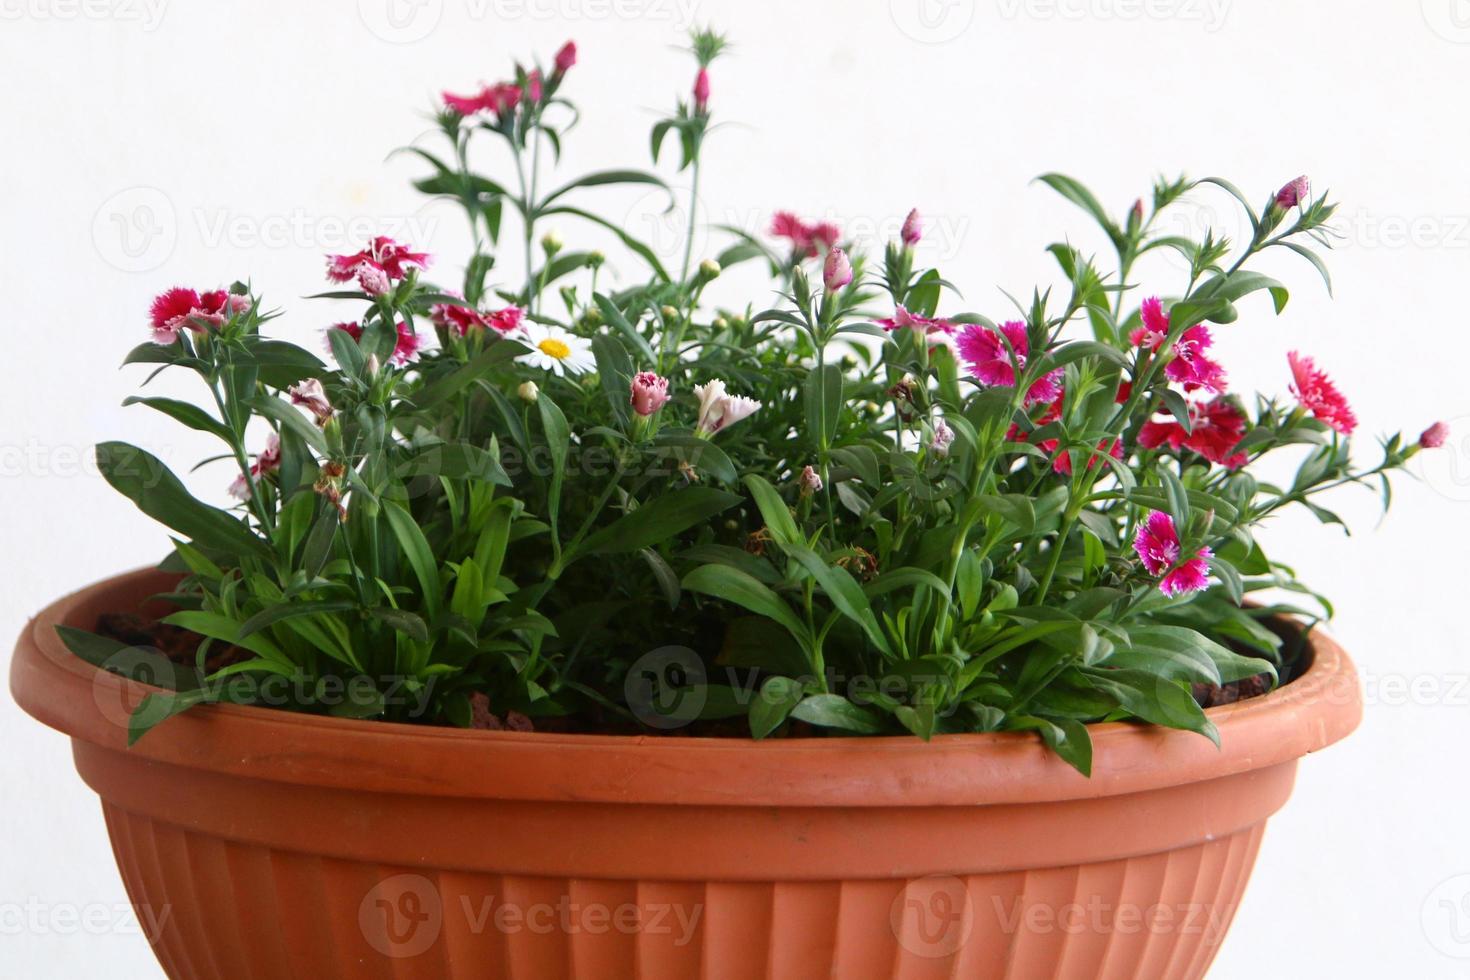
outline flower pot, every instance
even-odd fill
[[[170,978],[316,978],[931,977],[1195,978],[1205,974],[1242,895],[1268,818],[1289,797],[1298,758],[1350,733],[1362,710],[1353,665],[1334,642],[1314,632],[1308,669],[1269,696],[1210,710],[1224,747],[1193,734],[1122,724],[1095,725],[1094,776],[1085,779],[1025,734],[753,741],[466,731],[311,717],[258,708],[212,706],[182,714],[127,748],[125,710],[147,689],[74,658],[53,632],[58,622],[90,629],[101,612],[131,609],[170,580],[148,570],[103,581],[47,607],[19,638],[10,678],[15,698],[34,717],[72,736],[78,772],[100,796],[121,874]]]

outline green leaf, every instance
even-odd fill
[[[737,495],[711,488],[694,486],[656,497],[636,509],[626,513],[611,524],[587,538],[577,551],[589,554],[630,552],[661,543],[739,503],[742,499]]]
[[[1104,230],[1112,241],[1116,243],[1122,241],[1122,233],[1108,216],[1093,194],[1084,186],[1073,178],[1057,173],[1048,173],[1036,178],[1087,212]]]
[[[843,381],[841,371],[837,365],[829,364],[808,374],[805,385],[805,408],[808,435],[815,435],[821,449],[826,450],[834,438],[841,416],[843,392]]]
[[[147,694],[140,702],[130,717],[128,727],[128,742],[129,748],[160,723],[193,707],[213,700],[212,694],[202,689],[186,691]]]
[[[452,372],[431,382],[413,396],[412,403],[421,410],[428,410],[438,406],[499,366],[528,352],[528,348],[515,341],[501,338],[470,361]]]
[[[177,477],[158,459],[145,451],[121,442],[103,442],[96,447],[96,457],[100,472],[110,485],[133,501],[145,514],[186,536],[196,544],[233,556],[251,556],[268,561],[274,557],[270,546],[256,535],[243,523],[224,511],[204,504],[189,494]]]
[[[536,204],[537,214],[544,214],[548,205],[573,190],[580,188],[621,184],[642,184],[656,186],[672,192],[665,181],[653,174],[642,171],[622,169],[592,172],[570,182],[552,192]]]
[[[427,643],[429,638],[428,627],[422,618],[414,613],[389,607],[373,607],[367,611],[369,616],[384,623],[393,629],[421,643]]]
[[[600,293],[594,293],[594,300],[605,320],[623,335],[632,345],[643,361],[644,366],[651,368],[657,365],[658,359],[646,340],[610,298]]]
[[[798,530],[791,512],[777,491],[762,477],[753,474],[745,477],[744,482],[752,495],[767,527],[777,541],[784,545],[796,545],[802,543],[804,539]]]
[[[805,697],[790,713],[791,717],[822,727],[840,729],[861,734],[881,734],[887,730],[883,717],[870,709],[854,704],[846,698],[835,694],[816,694]]]
[[[756,698],[750,704],[749,721],[752,736],[760,740],[770,734],[783,724],[803,698],[803,687],[798,681],[783,677],[771,677],[764,682]]]
[[[1093,687],[1113,697],[1123,709],[1132,715],[1150,723],[1197,732],[1219,745],[1219,733],[1187,690],[1178,683],[1144,671],[1116,669],[1083,668],[1080,672]]]
[[[142,404],[154,409],[197,431],[201,431],[213,434],[233,446],[235,436],[228,428],[199,407],[189,403],[167,398],[133,396],[124,400],[123,405]]]
[[[168,689],[183,690],[199,687],[199,676],[191,666],[177,664],[153,649],[129,645],[109,637],[105,637],[69,626],[59,625],[54,628],[66,646],[78,657],[97,668],[111,671],[134,681]]]
[[[798,545],[788,545],[784,549],[810,573],[822,590],[842,614],[860,625],[874,646],[885,655],[892,655],[892,648],[869,604],[867,596],[849,572],[842,568],[828,564],[825,559],[806,548]]]
[[[183,628],[210,638],[248,650],[268,660],[285,665],[293,665],[293,661],[269,638],[258,634],[247,635],[242,632],[244,624],[222,614],[200,610],[180,610],[164,618],[161,622]]]
[[[247,637],[275,623],[297,616],[350,610],[357,607],[357,602],[348,600],[314,600],[298,602],[285,602],[272,605],[253,615],[238,627],[237,638]],[[239,643],[238,639],[232,642]]]
[[[779,623],[807,649],[810,645],[810,636],[806,625],[796,617],[788,604],[770,588],[746,572],[727,565],[709,564],[699,567],[686,574],[682,582],[683,588],[689,591],[712,596],[734,604]]]
[[[395,501],[387,501],[382,511],[420,584],[425,605],[431,619],[437,619],[442,605],[441,585],[432,551],[421,529],[406,509]]]

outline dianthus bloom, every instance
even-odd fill
[[[1203,390],[1211,394],[1220,394],[1225,390],[1226,378],[1223,368],[1205,354],[1212,344],[1212,338],[1206,325],[1198,324],[1184,331],[1172,348],[1172,357],[1165,369],[1166,377],[1171,381],[1182,385],[1186,392]],[[1163,312],[1161,301],[1155,296],[1144,301],[1141,307],[1143,325],[1130,333],[1130,343],[1158,351],[1167,339],[1170,327],[1168,315]]]
[[[1166,444],[1175,451],[1187,449],[1229,469],[1238,468],[1247,462],[1246,454],[1233,451],[1246,431],[1247,421],[1230,401],[1223,397],[1206,402],[1196,402],[1189,405],[1189,431],[1178,421],[1147,421],[1138,434],[1138,444],[1145,448],[1154,449]]]
[[[408,267],[427,268],[430,257],[425,253],[412,252],[406,247],[385,236],[374,237],[366,249],[350,255],[329,255],[327,276],[332,282],[345,283],[355,278],[365,293],[376,296],[389,291],[392,283],[403,279],[408,273]]]
[[[918,244],[922,237],[923,227],[920,212],[915,208],[910,211],[906,217],[901,228],[900,235],[901,239],[906,246],[912,247]]]
[[[260,478],[279,469],[281,461],[279,434],[272,432],[268,438],[266,447],[258,456],[256,460],[250,467],[250,473],[253,481],[247,479],[243,473],[237,476],[229,488],[230,495],[242,501],[248,501],[251,496],[251,482],[258,482]]]
[[[630,384],[630,403],[637,414],[644,417],[651,416],[662,408],[670,399],[668,391],[669,383],[667,379],[652,372],[644,371],[635,375]]]
[[[934,421],[932,438],[928,447],[936,458],[944,458],[948,457],[955,435],[954,431],[942,417]]]
[[[1166,512],[1151,512],[1139,528],[1134,543],[1135,550],[1150,575],[1162,576],[1158,587],[1165,595],[1172,596],[1205,589],[1208,584],[1208,560],[1213,556],[1210,548],[1202,547],[1193,556],[1181,561],[1181,544],[1173,518]]]
[[[725,383],[719,379],[713,379],[702,385],[695,386],[694,391],[699,400],[699,408],[695,430],[696,435],[708,437],[758,411],[762,406],[762,402],[742,396],[734,396],[727,393]]]
[[[920,336],[939,334],[949,335],[954,333],[955,327],[950,321],[940,318],[931,318],[912,313],[902,305],[896,305],[894,317],[880,319],[875,322],[887,331],[910,329]]]
[[[334,414],[334,409],[327,397],[319,379],[310,378],[288,388],[288,394],[293,404],[307,408],[312,414],[318,426],[325,426]]]
[[[1291,181],[1280,189],[1275,196],[1275,202],[1280,208],[1287,209],[1296,206],[1310,199],[1310,183],[1308,178],[1304,175]]]
[[[823,274],[824,286],[828,292],[834,292],[848,285],[853,279],[853,270],[850,262],[844,250],[833,246],[829,251],[824,262]]]
[[[559,74],[563,74],[577,63],[577,48],[575,42],[568,40],[557,52],[554,59],[555,71]]]
[[[1449,435],[1449,427],[1444,421],[1436,421],[1419,436],[1418,445],[1423,448],[1438,448],[1443,446]]]
[[[1343,435],[1350,435],[1356,427],[1357,420],[1347,401],[1323,371],[1316,368],[1312,359],[1294,351],[1287,354],[1294,381],[1291,389],[1305,409],[1311,412],[1313,416]]]
[[[1037,447],[1052,457],[1052,468],[1057,474],[1070,476],[1073,472],[1070,452],[1058,452],[1061,440],[1053,438],[1039,441]],[[1060,392],[1057,398],[1050,403],[1033,425],[1038,429],[1057,421],[1061,418],[1064,397]],[[1107,439],[1100,439],[1096,447],[1099,452],[1104,452],[1116,459],[1122,459],[1122,439],[1114,439],[1109,446]],[[1006,438],[1013,442],[1029,442],[1029,434],[1022,432],[1021,427],[1013,423],[1006,432]],[[1094,454],[1088,457],[1087,468],[1091,469],[1100,464],[1099,456]]]
[[[806,465],[801,472],[798,480],[801,496],[805,497],[821,491],[824,486],[823,480],[815,468],[810,465]]]
[[[522,93],[520,87],[512,82],[504,82],[491,86],[483,86],[479,92],[472,95],[455,95],[446,91],[441,94],[446,107],[459,116],[466,117],[482,112],[498,115],[507,113],[514,109],[519,102]]]
[[[1017,369],[1024,369],[1029,351],[1029,343],[1025,323],[1018,321],[1003,323],[995,329],[976,324],[967,326],[959,335],[957,345],[961,359],[967,364],[973,376],[988,385],[1010,387],[1015,387]],[[1025,395],[1026,405],[1054,401],[1061,395],[1060,383],[1064,372],[1059,369],[1045,375],[1034,382]],[[1005,347],[1008,340],[1010,351]],[[1011,355],[1014,351],[1014,364]]]
[[[406,322],[400,321],[396,327],[397,338],[394,350],[390,358],[391,362],[401,366],[416,360],[423,341],[418,335]],[[362,324],[355,322],[336,323],[332,328],[346,332],[356,341],[360,342],[363,334]]]
[[[829,222],[807,223],[789,211],[778,211],[773,215],[770,231],[772,236],[788,239],[792,244],[793,254],[799,257],[814,258],[819,254],[821,249],[832,248],[842,236],[836,225]]]
[[[485,316],[471,307],[453,304],[435,304],[430,309],[430,318],[433,323],[460,336],[465,336],[472,329],[482,329],[487,325]]]
[[[150,320],[154,341],[161,344],[171,344],[176,340],[179,330],[186,328],[200,332],[205,322],[219,328],[230,316],[251,309],[249,296],[231,294],[224,290],[209,291],[201,294],[191,289],[176,287],[156,297],[150,307]]]
[[[701,67],[698,71],[692,91],[695,111],[701,115],[707,113],[711,90],[709,76],[706,68]]]

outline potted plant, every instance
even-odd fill
[[[1445,430],[1385,439],[1371,467],[1351,459],[1352,409],[1312,358],[1282,350],[1282,391],[1244,402],[1211,352],[1212,331],[1287,305],[1287,287],[1252,268],[1261,253],[1293,251],[1321,271],[1334,206],[1298,178],[1256,205],[1226,180],[1163,180],[1118,218],[1071,177],[1040,178],[1092,217],[1117,255],[1106,267],[1068,244],[1050,245],[1061,279],[996,318],[964,311],[950,282],[921,262],[922,219],[910,212],[879,256],[850,251],[838,226],[777,212],[765,233],[733,228],[718,255],[695,255],[693,217],[721,37],[697,31],[693,92],[651,132],[654,161],[672,150],[690,179],[690,235],[669,258],[584,202],[606,185],[641,184],[679,195],[653,173],[615,168],[552,186],[548,170],[576,114],[564,94],[576,47],[469,95],[445,94],[418,189],[464,207],[475,250],[453,281],[413,247],[382,236],[328,262],[329,293],[352,317],[324,331],[329,358],[270,336],[267,302],[248,285],[164,291],[150,309],[151,337],[126,362],[196,378],[202,399],[129,398],[219,440],[220,506],[195,497],[158,458],[119,441],[96,447],[101,474],[174,535],[163,565],[92,585],[44,610],[19,639],[10,682],[23,708],[72,737],[79,773],[99,794],[130,898],[162,925],[151,941],[170,977],[1202,976],[1247,881],[1266,820],[1289,796],[1297,759],[1350,733],[1362,710],[1351,661],[1314,626],[1329,607],[1261,547],[1256,528],[1289,505],[1338,523],[1319,495],[1347,483],[1376,485]],[[1246,242],[1162,234],[1160,215],[1199,191],[1233,194],[1252,228]],[[716,303],[711,286],[738,262],[765,268],[776,290]],[[602,252],[567,248],[549,223],[590,229],[627,247],[616,282]],[[501,142],[515,163],[509,180],[473,169],[485,142]],[[1135,271],[1166,250],[1182,258],[1182,273],[1143,283]],[[1255,476],[1266,456],[1297,458],[1289,483]],[[524,276],[499,274],[502,253],[524,262]]]

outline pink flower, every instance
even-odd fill
[[[1145,346],[1155,351],[1166,341],[1169,330],[1169,316],[1163,312],[1161,300],[1157,297],[1150,297],[1141,304],[1140,313],[1143,325],[1130,333],[1130,343],[1136,346]]]
[[[1334,430],[1344,435],[1350,435],[1356,427],[1357,420],[1346,399],[1337,389],[1324,372],[1316,368],[1312,359],[1294,351],[1287,354],[1294,381],[1291,389],[1303,407]]]
[[[1238,468],[1247,462],[1246,454],[1232,451],[1246,432],[1246,418],[1226,398],[1217,398],[1208,402],[1192,402],[1189,407],[1190,428],[1188,432],[1178,421],[1159,422],[1150,420],[1143,425],[1138,436],[1138,444],[1145,448],[1154,449],[1166,444],[1175,451],[1187,449],[1229,469]]]
[[[423,340],[404,322],[400,321],[396,327],[397,339],[394,350],[390,358],[393,363],[402,366],[416,359]],[[355,322],[344,322],[333,325],[330,329],[341,330],[360,343],[363,332],[362,324]]]
[[[1212,341],[1208,328],[1201,323],[1186,330],[1176,342],[1172,350],[1173,357],[1166,366],[1165,373],[1169,380],[1181,384],[1186,392],[1202,390],[1215,395],[1223,392],[1227,380],[1222,367],[1203,353],[1210,348]],[[1145,346],[1157,352],[1167,339],[1170,329],[1169,316],[1163,312],[1161,301],[1155,296],[1143,301],[1140,312],[1144,324],[1130,333],[1130,342],[1137,346]]]
[[[472,329],[484,329],[487,325],[487,318],[475,309],[463,305],[447,304],[435,304],[430,309],[430,320],[441,328],[454,331],[458,336],[464,336]]]
[[[314,378],[310,378],[287,389],[293,404],[307,408],[313,415],[317,424],[322,427],[332,418],[334,410],[325,393],[320,380]]]
[[[930,452],[937,458],[946,458],[949,454],[951,445],[955,437],[955,433],[943,418],[935,420],[933,427],[933,433],[929,445]]]
[[[789,211],[778,211],[773,215],[770,232],[773,236],[789,239],[792,243],[793,253],[796,257],[815,258],[822,248],[830,248],[840,240],[841,233],[837,226],[829,222],[807,223]]]
[[[1420,435],[1418,445],[1423,448],[1438,448],[1444,445],[1450,433],[1448,425],[1442,421],[1436,421]]]
[[[488,325],[500,333],[507,335],[514,333],[520,329],[525,315],[525,310],[517,306],[512,305],[487,314],[486,319]]]
[[[719,379],[713,379],[703,385],[695,386],[694,391],[700,402],[695,430],[695,434],[706,438],[754,413],[762,407],[762,402],[742,396],[732,396],[727,393],[725,383]]]
[[[533,69],[527,74],[526,91],[527,95],[530,101],[537,104],[541,103],[543,92],[543,83],[541,73],[538,69]]]
[[[822,490],[824,485],[820,475],[811,465],[805,465],[799,476],[799,484],[801,496],[809,496]]]
[[[492,86],[483,86],[479,92],[473,95],[463,96],[445,92],[441,95],[446,107],[458,115],[465,117],[485,112],[502,116],[515,108],[521,97],[521,88],[513,82],[503,82]]]
[[[266,447],[258,456],[256,460],[250,467],[250,473],[257,483],[261,477],[279,470],[281,460],[279,435],[273,431],[268,438]],[[250,481],[246,480],[244,474],[239,474],[229,488],[230,495],[242,501],[250,500]]]
[[[825,288],[829,292],[835,292],[852,282],[853,276],[853,270],[849,260],[844,250],[837,247],[831,247],[823,265],[823,279]]]
[[[355,277],[364,291],[370,295],[379,295],[389,290],[391,282],[406,278],[409,266],[425,269],[430,261],[427,253],[417,253],[383,235],[374,238],[366,249],[350,255],[329,255],[327,276],[332,282],[347,283]]]
[[[910,211],[904,221],[900,233],[901,239],[906,246],[912,247],[918,244],[921,239],[923,230],[921,216],[916,208]]]
[[[700,114],[706,114],[710,95],[710,83],[707,70],[701,67],[697,74],[693,87],[692,93],[696,112]]]
[[[568,40],[556,53],[554,61],[556,74],[563,74],[577,63],[577,48],[575,42]]]
[[[460,116],[470,116],[487,108],[484,99],[486,89],[473,95],[456,95],[447,91],[441,93],[442,100],[447,108]]]
[[[661,409],[670,399],[668,391],[669,383],[667,379],[652,372],[638,372],[631,382],[630,403],[637,414],[643,417],[651,416]]]
[[[1063,475],[1070,476],[1073,471],[1070,451],[1059,453],[1053,461],[1053,468],[1056,473]],[[1109,447],[1107,443],[1107,439],[1099,440],[1096,448],[1099,453],[1105,452],[1113,458],[1121,460],[1123,456],[1121,439],[1114,439]],[[1097,454],[1091,454],[1085,466],[1090,470],[1101,464]],[[1055,451],[1058,444],[1055,440],[1051,440],[1052,446],[1048,451]]]
[[[1210,548],[1200,548],[1194,556],[1181,561],[1181,545],[1173,518],[1165,512],[1151,512],[1139,528],[1134,543],[1135,550],[1150,575],[1162,576],[1158,589],[1166,595],[1173,596],[1206,588],[1208,583],[1208,560],[1213,556]]]
[[[1017,368],[1024,369],[1029,348],[1026,326],[1020,320],[1002,323],[997,330],[976,324],[966,326],[959,335],[957,343],[960,356],[966,363],[974,377],[988,385],[1010,387],[1015,387]],[[1045,375],[1033,383],[1025,396],[1025,404],[1031,404],[1054,401],[1061,396],[1060,382],[1064,372],[1059,369]],[[1011,351],[1007,351],[1005,341],[1009,342]],[[1012,350],[1015,357],[1014,364],[1011,355]]]
[[[1308,178],[1304,175],[1289,182],[1278,191],[1275,198],[1275,204],[1285,210],[1296,206],[1310,199],[1310,183]]]
[[[231,294],[224,290],[209,291],[201,295],[194,290],[181,287],[175,287],[156,297],[150,307],[150,319],[155,343],[171,344],[176,340],[179,330],[186,328],[201,333],[205,323],[218,327],[223,326],[230,316],[250,309],[250,297]]]
[[[875,321],[887,331],[902,329],[910,329],[920,336],[925,336],[936,333],[950,335],[954,333],[955,327],[950,321],[940,318],[931,318],[912,313],[903,306],[897,305],[893,318],[885,318]]]

